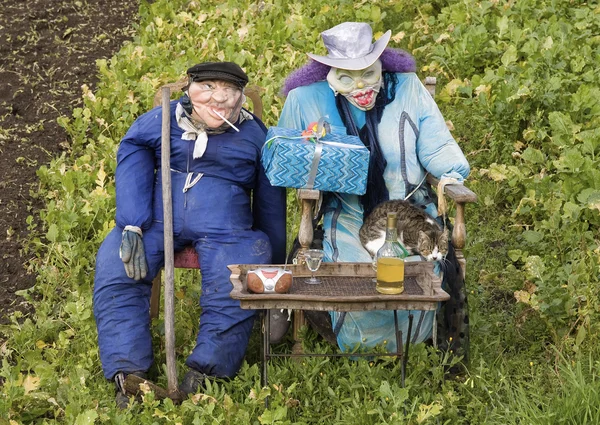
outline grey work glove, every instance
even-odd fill
[[[122,242],[120,248],[120,257],[123,261],[127,276],[136,280],[140,280],[146,277],[147,271],[147,262],[146,264],[144,245],[142,239],[142,232],[140,228],[135,226],[126,226],[122,234]]]

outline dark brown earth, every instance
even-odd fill
[[[38,198],[38,185],[36,170],[61,152],[69,149],[69,142],[66,132],[56,123],[59,116],[70,116],[73,108],[81,105],[81,85],[86,84],[93,89],[97,81],[96,60],[110,57],[118,51],[123,42],[131,38],[133,26],[138,22],[138,1],[113,0],[2,0],[0,10],[0,272],[0,323],[7,323],[9,314],[18,310],[27,313],[28,305],[14,292],[34,286],[36,276],[27,272],[27,264],[33,254],[27,252],[27,240],[31,233],[41,230],[27,224],[27,217],[32,215],[34,225],[37,212],[42,205],[42,199]]]

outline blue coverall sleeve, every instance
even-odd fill
[[[263,167],[259,164],[257,183],[254,190],[253,197],[253,211],[254,227],[262,231],[268,236],[272,246],[272,262],[275,264],[282,264],[285,262],[286,250],[286,189],[282,187],[276,187],[271,185],[264,171]]]
[[[462,151],[452,136],[437,105],[427,90],[417,79],[418,98],[421,116],[419,124],[419,135],[417,141],[416,148],[419,161],[425,169],[437,178],[444,177],[454,177],[461,181],[469,175],[470,167]]]
[[[161,134],[161,108],[156,108],[151,111],[139,117],[132,125],[120,143],[117,154],[116,185],[116,221],[118,226],[123,227],[129,225],[138,226],[144,230],[148,228],[152,221],[152,205],[157,152],[159,146]]]

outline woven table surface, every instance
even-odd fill
[[[308,277],[294,277],[293,282],[288,294],[301,295],[308,295],[328,297],[341,297],[382,295],[375,289],[376,284],[371,277],[326,276],[325,276],[320,276],[321,284],[312,284],[306,283]],[[403,294],[410,295],[423,295],[423,291],[417,283],[416,277],[410,276],[404,280],[404,290]]]

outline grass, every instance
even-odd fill
[[[544,215],[551,207],[544,191],[532,195],[538,204],[529,215],[516,212],[525,197],[548,186],[546,181],[524,174],[540,156],[521,146],[533,132],[555,137],[530,141],[544,155],[553,155],[552,142],[565,135],[538,120],[549,115],[543,105],[554,98],[532,98],[515,106],[520,78],[548,57],[514,58],[510,42],[527,52],[536,50],[520,43],[521,29],[502,14],[518,11],[525,22],[544,15],[544,26],[573,11],[554,2],[479,2],[469,1],[323,3],[316,0],[283,6],[276,2],[247,3],[158,0],[140,7],[142,21],[134,39],[113,58],[97,63],[102,79],[94,93],[84,88],[85,105],[60,121],[70,134],[72,150],[38,171],[47,207],[40,213],[46,229],[31,240],[37,259],[29,266],[40,275],[36,287],[21,294],[36,307],[30,318],[14,314],[12,323],[0,329],[7,339],[0,349],[1,369],[0,423],[48,423],[317,424],[598,424],[599,418],[597,339],[592,281],[586,303],[573,276],[585,275],[575,267],[567,280],[559,277],[580,260],[572,256],[552,270],[557,261],[545,253],[543,224],[552,220]],[[376,31],[392,28],[397,45],[414,52],[423,67],[420,72],[438,76],[440,87],[439,104],[474,168],[467,184],[478,194],[479,203],[467,207],[467,283],[471,313],[471,362],[465,374],[453,377],[446,372],[458,359],[424,345],[413,346],[405,389],[400,386],[399,364],[386,360],[374,362],[333,359],[273,360],[269,365],[270,387],[260,388],[258,328],[254,332],[244,366],[235,380],[212,383],[205,391],[207,397],[188,400],[180,406],[154,400],[151,392],[126,412],[115,409],[113,384],[103,378],[99,363],[91,304],[92,280],[96,248],[114,224],[114,156],[118,141],[134,118],[148,108],[159,85],[177,80],[187,65],[212,58],[234,60],[245,66],[254,82],[265,88],[265,122],[274,125],[284,100],[277,95],[283,75],[304,63],[303,53],[318,45],[318,32],[344,20],[374,21]],[[176,346],[180,379],[184,372],[183,361],[193,346],[199,313],[197,303],[200,286],[195,272],[177,271]],[[159,385],[166,385],[163,344],[164,324],[160,318],[153,323],[156,363],[151,375]],[[556,240],[568,247],[583,246],[582,252],[594,259],[584,236],[566,222],[569,233],[550,229]],[[578,4],[577,21],[581,28],[590,28],[598,9]],[[308,350],[331,350],[305,329],[304,342]],[[297,226],[297,205],[289,194],[290,227]],[[523,112],[531,108],[541,111],[533,118]],[[575,207],[560,203],[561,215]],[[570,31],[563,42],[578,42]],[[540,275],[538,259],[550,273]],[[473,95],[481,87],[493,95]],[[563,164],[563,156],[544,165]],[[578,298],[577,308],[563,299]],[[278,349],[291,350],[289,339]],[[272,403],[267,410],[263,402],[268,395]],[[566,105],[549,103],[566,112]]]

